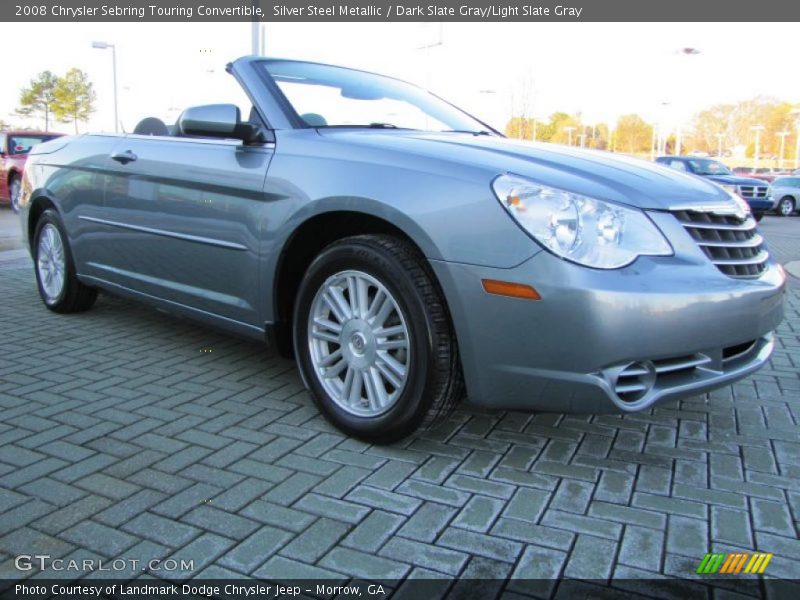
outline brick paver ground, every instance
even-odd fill
[[[793,285],[787,299],[787,314],[771,364],[747,380],[708,395],[626,416],[578,416],[490,411],[463,405],[444,426],[388,447],[373,446],[342,436],[320,416],[300,383],[293,363],[274,357],[265,348],[105,295],[91,312],[70,316],[53,315],[39,303],[29,260],[13,260],[0,273],[0,578],[37,576],[15,570],[13,556],[45,552],[55,558],[183,558],[195,560],[195,571],[178,575],[208,577],[349,577],[390,579],[406,576],[635,578],[690,577],[706,551],[774,552],[768,575],[797,578],[800,573],[800,414],[800,286]],[[800,258],[800,220],[767,219],[764,228],[782,260]],[[735,582],[738,594],[757,594],[752,580]]]

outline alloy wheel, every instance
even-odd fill
[[[19,206],[19,197],[21,189],[19,178],[15,177],[11,179],[9,186],[9,192],[12,210],[15,212],[18,212]]]
[[[55,303],[63,291],[66,279],[66,262],[64,246],[60,232],[52,223],[47,223],[43,228],[40,233],[37,251],[37,268],[43,292],[48,303]]]
[[[321,285],[312,302],[308,320],[308,341],[312,366],[316,375],[328,396],[344,411],[359,417],[375,417],[385,413],[397,402],[409,378],[411,344],[409,328],[398,302],[389,290],[373,276],[359,270],[349,270],[334,274]]]

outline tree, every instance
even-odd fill
[[[615,150],[629,153],[640,153],[650,151],[652,146],[653,126],[647,123],[637,114],[622,115],[618,120],[615,132]]]
[[[694,118],[691,131],[687,137],[687,141],[693,149],[716,154],[721,140],[723,151],[738,148],[744,149],[746,156],[753,157],[755,149],[755,134],[752,127],[759,125],[765,127],[760,136],[760,152],[762,157],[778,155],[780,147],[780,138],[777,134],[781,131],[793,131],[792,104],[768,97],[758,97],[733,104],[719,104],[697,114]],[[785,157],[791,156],[791,148],[787,144]]]
[[[550,122],[545,128],[542,138],[554,143],[569,144],[571,136],[573,145],[577,143],[577,138],[580,127],[580,117],[571,115],[563,112],[555,112],[550,117]],[[572,128],[572,135],[570,136],[570,132],[568,128]]]
[[[35,79],[32,79],[29,86],[21,90],[19,104],[18,113],[27,116],[34,112],[43,112],[45,123],[45,131],[49,130],[49,117],[55,101],[55,91],[59,81],[58,77],[48,70],[39,73]]]
[[[95,109],[94,104],[96,95],[86,73],[77,68],[71,68],[64,77],[59,79],[54,92],[55,99],[52,108],[54,115],[63,122],[74,122],[75,133],[78,133],[78,121],[87,121],[90,115]]]

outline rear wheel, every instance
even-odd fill
[[[795,209],[795,203],[794,199],[790,196],[785,196],[779,200],[777,208],[777,212],[780,216],[785,217],[792,215]]]
[[[328,246],[311,264],[300,286],[294,312],[294,340],[298,364],[320,410],[338,427],[349,434],[377,443],[387,443],[405,436],[421,426],[432,424],[449,414],[463,389],[460,365],[454,333],[441,294],[424,257],[411,245],[399,239],[384,235],[366,235],[348,238]]]
[[[95,303],[97,291],[83,284],[77,279],[71,253],[65,232],[58,213],[52,209],[48,209],[42,215],[37,223],[34,235],[33,251],[36,277],[40,296],[48,309],[60,313],[69,313],[87,310]]]
[[[12,210],[16,213],[19,211],[19,197],[21,189],[21,183],[19,175],[14,175],[10,178],[8,186],[10,201]]]

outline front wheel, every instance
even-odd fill
[[[319,409],[341,430],[371,442],[386,443],[402,438],[421,426],[437,422],[451,411],[463,388],[456,341],[444,302],[429,266],[417,249],[398,238],[384,235],[364,235],[344,239],[327,247],[311,264],[300,286],[294,311],[294,342],[299,367]]]
[[[21,183],[19,175],[13,175],[10,179],[8,185],[10,201],[13,212],[18,213],[19,209],[19,199],[21,188]]]
[[[97,294],[96,290],[81,283],[77,278],[68,241],[58,213],[53,209],[48,209],[42,215],[37,223],[34,235],[33,252],[36,278],[40,296],[48,309],[60,313],[69,313],[87,310],[94,304]]]
[[[795,209],[795,204],[794,199],[790,196],[784,196],[779,202],[777,208],[777,212],[780,216],[785,217],[792,215]]]

